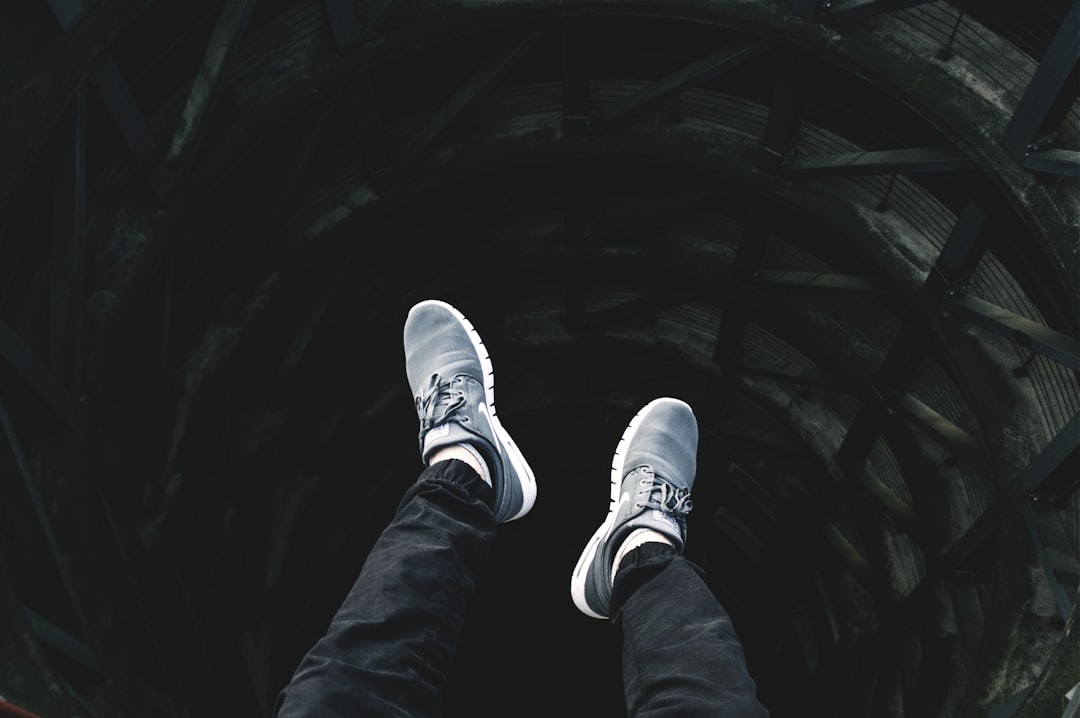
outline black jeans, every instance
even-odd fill
[[[467,604],[495,536],[497,526],[491,511],[492,489],[465,463],[448,460],[424,470],[403,497],[396,514],[371,551],[354,586],[332,620],[327,633],[309,651],[277,699],[277,718],[435,717],[441,715],[441,694],[460,635]],[[651,543],[628,554],[614,584],[610,619],[622,648],[626,706],[630,718],[685,717],[765,718],[768,712],[758,703],[741,647],[730,620],[692,564],[666,546]]]

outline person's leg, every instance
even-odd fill
[[[496,523],[491,509],[492,489],[465,462],[441,461],[426,469],[402,499],[396,515],[377,540],[350,592],[333,618],[328,631],[307,653],[278,699],[277,718],[353,718],[357,716],[415,717],[440,715],[441,693],[460,634],[468,597],[473,593],[479,571],[495,537]]]
[[[583,550],[571,578],[571,596],[577,608],[590,617],[610,619],[622,649],[624,689],[628,714],[631,718],[695,717],[763,718],[767,713],[756,699],[756,688],[747,671],[742,648],[727,615],[704,582],[698,570],[681,555],[686,541],[686,516],[691,510],[690,490],[695,479],[698,432],[696,419],[688,405],[676,399],[662,398],[649,403],[630,421],[613,456],[609,513]]]
[[[611,621],[622,649],[624,690],[628,715],[633,718],[686,717],[764,718],[769,714],[756,698],[756,686],[748,672],[742,646],[730,618],[701,577],[698,569],[668,544],[648,541],[625,555],[615,575],[611,601]]]
[[[366,716],[423,718],[441,713],[441,694],[459,638],[465,610],[499,523],[520,518],[532,508],[536,492],[533,472],[497,417],[494,405],[494,380],[490,357],[473,327],[457,309],[439,301],[426,301],[413,306],[406,321],[404,335],[406,370],[420,424],[418,439],[422,461],[428,466],[403,497],[396,514],[370,552],[358,578],[324,635],[301,661],[289,684],[279,694],[276,709],[277,718],[328,718]]]

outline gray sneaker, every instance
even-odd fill
[[[678,552],[683,552],[686,536],[686,515],[691,509],[690,490],[695,479],[698,427],[692,409],[684,402],[671,398],[659,398],[649,403],[634,416],[625,430],[615,452],[611,472],[611,498],[607,517],[586,545],[574,570],[571,581],[571,596],[578,609],[589,617],[608,618],[613,581],[612,562],[624,538],[636,528],[653,529],[671,539]]]
[[[504,522],[522,517],[532,508],[536,494],[535,478],[532,470],[496,415],[494,403],[494,379],[490,357],[474,327],[459,310],[444,302],[429,299],[412,306],[403,328],[406,370],[420,424],[418,439],[421,457],[425,464],[434,451],[448,445],[469,444],[487,459],[494,491],[494,513],[497,521]]]

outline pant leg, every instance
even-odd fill
[[[461,632],[467,601],[474,591],[479,571],[490,549],[497,525],[491,509],[492,490],[466,463],[449,460],[425,469],[404,496],[395,515],[371,550],[352,589],[333,618],[327,632],[302,659],[291,680],[278,696],[276,714],[280,718],[357,718],[364,716],[423,718],[441,715],[441,693]]]
[[[699,569],[672,548],[661,544],[646,544],[628,553],[615,577],[611,606],[611,621],[622,650],[624,691],[629,718],[718,718],[767,718],[768,713],[756,698],[756,686],[748,672],[742,647],[729,617],[705,583]]]

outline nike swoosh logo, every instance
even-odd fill
[[[494,437],[494,429],[492,425],[492,421],[486,403],[480,402],[477,410],[480,415],[484,416],[488,425],[489,433]]]

